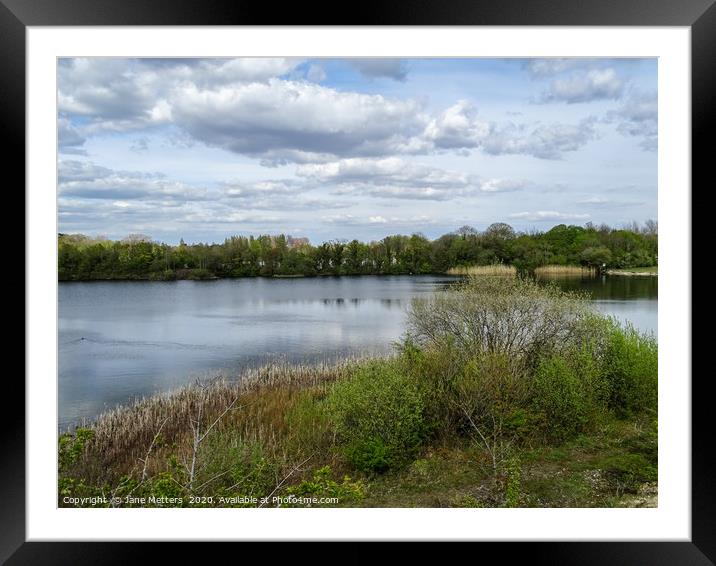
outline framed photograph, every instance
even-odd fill
[[[250,6],[152,3],[141,7],[111,2],[1,0],[3,124],[16,140],[6,157],[24,180],[26,215],[26,379],[8,398],[25,399],[4,435],[0,557],[12,564],[106,560],[107,543],[119,562],[137,556],[136,541],[496,541],[498,552],[526,552],[537,562],[711,563],[716,555],[712,476],[705,387],[691,378],[691,187],[707,170],[706,130],[711,121],[716,15],[711,0],[580,6],[567,2],[377,6],[360,5],[352,22],[298,10],[278,15]]]

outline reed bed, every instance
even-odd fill
[[[110,470],[113,476],[136,473],[138,465],[152,446],[154,463],[162,462],[161,453],[178,452],[190,445],[193,420],[205,431],[216,421],[213,431],[233,434],[250,441],[260,441],[267,446],[279,446],[279,439],[290,433],[285,416],[300,396],[309,393],[319,397],[325,395],[329,386],[346,375],[363,357],[357,356],[334,363],[324,362],[313,365],[274,364],[247,370],[232,380],[220,374],[210,379],[200,380],[172,392],[140,398],[129,404],[116,407],[102,414],[94,421],[83,423],[84,427],[92,430],[94,434],[87,446],[83,461],[84,476],[89,479],[106,479]]]
[[[595,276],[597,272],[596,268],[592,267],[569,265],[546,265],[535,268],[534,272],[536,277],[564,277],[568,276],[583,277],[588,277]]]
[[[517,275],[517,270],[513,265],[497,264],[490,264],[492,265],[472,266],[459,266],[451,268],[446,272],[450,275],[471,276],[511,276],[513,277]]]

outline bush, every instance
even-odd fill
[[[534,380],[534,402],[536,409],[544,414],[547,435],[557,440],[564,440],[582,429],[587,420],[588,406],[588,400],[585,389],[575,369],[562,357],[552,357],[542,361],[537,370]]]
[[[609,385],[609,404],[621,417],[645,411],[656,411],[658,388],[658,349],[656,340],[653,336],[641,334],[630,325],[624,327],[614,324],[608,335],[602,362],[605,379]]]
[[[212,272],[207,269],[203,268],[196,268],[190,270],[186,277],[187,279],[192,280],[203,280],[212,279],[216,278]]]
[[[286,495],[290,497],[293,496],[297,498],[337,498],[338,502],[329,505],[339,505],[348,500],[361,500],[365,494],[365,485],[360,481],[352,481],[349,476],[344,476],[340,483],[332,479],[332,474],[330,466],[324,466],[314,472],[312,479],[303,481],[298,485],[287,488]],[[318,505],[322,505],[319,501]]]
[[[425,434],[423,401],[415,381],[401,371],[398,363],[381,361],[360,366],[352,376],[334,385],[326,401],[329,414],[336,431],[344,445],[344,455],[359,471],[378,472],[407,463],[419,447]]]
[[[424,418],[427,430],[441,438],[447,438],[454,434],[459,424],[464,418],[457,409],[454,402],[455,384],[458,377],[463,371],[465,363],[463,354],[450,342],[421,349],[408,338],[404,343],[399,346],[401,355],[400,359],[405,371],[414,380],[418,387],[424,404]]]
[[[498,464],[509,456],[517,436],[513,431],[515,425],[519,427],[519,409],[528,405],[529,393],[529,375],[521,362],[504,353],[485,353],[474,358],[467,363],[455,382],[453,392],[453,403],[460,415],[463,429],[480,445],[486,449],[492,460],[493,471],[497,471]]]
[[[286,463],[259,440],[245,438],[236,431],[221,432],[208,438],[206,444],[202,449],[202,465],[196,481],[198,486],[222,474],[222,482],[210,484],[217,494],[227,496],[250,495],[259,496],[270,492],[275,485],[277,477],[284,473]],[[224,489],[228,485],[232,486],[230,490]]]
[[[77,462],[81,455],[85,452],[88,442],[94,438],[94,431],[86,428],[77,428],[73,434],[67,433],[60,435],[58,442],[58,463],[60,472],[65,471]]]
[[[150,281],[171,281],[176,280],[177,276],[175,271],[170,269],[161,271],[155,272],[150,273],[148,277]]]
[[[585,295],[563,292],[554,285],[540,284],[530,279],[474,276],[457,286],[428,298],[418,297],[412,301],[408,319],[410,333],[420,345],[433,345],[451,341],[459,350],[473,356],[485,353],[499,353],[531,363],[543,356],[579,344],[583,337],[583,323],[592,314]]]

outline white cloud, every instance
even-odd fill
[[[488,179],[481,182],[480,186],[480,190],[487,193],[498,193],[516,191],[525,188],[531,184],[529,181],[522,179],[516,179],[496,178],[494,179]]]
[[[314,181],[335,186],[332,194],[362,194],[382,198],[389,198],[423,200],[447,200],[480,192],[493,193],[520,190],[528,185],[528,181],[502,178],[481,179],[477,176],[459,172],[446,170],[395,157],[380,159],[352,158],[328,163],[298,165],[296,174]]]
[[[310,83],[271,79],[268,83],[255,83],[210,89],[201,89],[193,84],[187,84],[176,90],[172,97],[172,106],[175,123],[206,144],[238,153],[265,157],[269,159],[310,160],[315,155],[360,155],[371,156],[400,153],[410,150],[414,143],[412,139],[423,130],[425,119],[421,106],[416,101],[392,99],[381,96],[339,91]]]
[[[529,60],[524,64],[524,68],[534,77],[541,78],[552,76],[561,73],[565,71],[591,64],[595,60],[578,58],[535,58]]]
[[[655,150],[657,138],[656,96],[635,91],[655,87],[655,64],[601,59],[545,59],[527,62],[503,61],[453,60],[438,68],[436,61],[283,59],[93,59],[60,60],[58,133],[60,145],[59,188],[62,227],[115,225],[130,231],[190,236],[201,226],[202,234],[291,225],[315,234],[371,237],[375,233],[396,233],[420,229],[410,223],[429,223],[431,236],[464,216],[479,224],[514,215],[524,225],[586,219],[585,212],[599,213],[595,221],[612,221],[619,208],[653,193],[654,179],[643,172],[654,158],[641,153],[636,145]],[[635,141],[632,148],[616,157],[606,143],[589,145],[607,125]],[[620,182],[643,187],[630,203],[607,199],[618,166]],[[602,104],[584,107],[576,103],[623,96],[605,116]],[[575,103],[569,106],[534,105],[544,90],[545,99]],[[170,175],[142,172],[159,168]],[[211,228],[213,218],[220,220],[221,228]],[[70,160],[71,154],[93,157]],[[435,220],[420,217],[427,210]],[[603,118],[585,117],[598,112]]]
[[[579,201],[578,200],[578,204],[584,204],[598,206],[612,204],[614,201],[601,197],[595,196],[592,197],[586,198]]]
[[[565,152],[576,151],[598,136],[594,128],[594,119],[588,117],[576,125],[558,124],[540,124],[533,126],[508,124],[499,129],[494,130],[491,134],[483,143],[483,149],[486,153],[494,155],[513,154],[522,154],[544,159],[560,159]]]
[[[325,182],[345,183],[350,182],[370,182],[376,184],[384,184],[388,182],[393,185],[408,186],[422,186],[463,187],[468,185],[471,181],[470,176],[464,173],[449,171],[412,162],[395,157],[379,159],[351,158],[328,163],[299,165],[296,170],[297,175]]]
[[[618,76],[614,69],[608,68],[606,69],[595,69],[585,72],[579,72],[567,78],[553,80],[547,90],[543,92],[540,101],[545,102],[565,102],[569,104],[590,102],[597,100],[620,98],[624,90],[625,83]]]
[[[392,216],[386,217],[381,215],[357,216],[349,214],[334,215],[322,216],[321,219],[325,222],[331,224],[344,224],[357,226],[374,225],[407,226],[417,227],[423,225],[434,223],[434,219],[426,215],[422,215],[407,217],[402,217]]]
[[[86,138],[72,124],[67,118],[58,118],[58,145],[59,153],[68,154],[85,155],[87,151],[83,148]]]
[[[535,126],[531,138],[524,134],[525,125],[497,124],[478,117],[474,104],[467,100],[460,100],[434,116],[429,116],[420,101],[332,89],[314,83],[275,78],[295,67],[299,60],[271,59],[234,59],[188,63],[179,59],[173,65],[163,60],[106,61],[99,59],[72,59],[60,65],[60,109],[66,149],[81,148],[85,137],[106,132],[117,132],[172,123],[194,139],[235,153],[259,158],[264,166],[274,166],[289,163],[323,163],[349,157],[377,157],[424,154],[448,150],[463,152],[480,148],[491,154],[517,153],[552,159],[561,157],[562,153],[579,149],[590,137],[576,136],[566,130],[571,127],[557,124]],[[82,117],[85,121],[80,131],[65,116]]]
[[[323,198],[306,198],[301,194],[311,189],[310,185],[292,180],[271,180],[240,184],[225,183],[214,189],[192,186],[168,179],[162,174],[131,171],[116,171],[87,161],[61,160],[59,164],[59,197],[61,230],[72,230],[73,226],[97,226],[100,230],[104,222],[123,227],[122,232],[151,230],[153,221],[160,225],[203,223],[211,224],[222,223],[257,224],[286,221],[286,216],[266,214],[260,211],[287,211],[308,210],[313,211],[348,208],[351,203]]]
[[[646,151],[656,151],[658,146],[658,101],[656,93],[644,93],[635,91],[623,104],[619,110],[608,112],[605,122],[617,124],[617,131],[624,135],[641,138],[640,145]]]
[[[538,222],[543,221],[579,220],[586,220],[590,218],[590,214],[566,213],[555,211],[543,211],[530,212],[523,212],[513,213],[508,216],[511,218]]]
[[[325,80],[327,76],[323,68],[319,65],[311,64],[308,69],[306,73],[306,77],[308,81],[319,83]]]
[[[473,148],[478,146],[489,136],[491,128],[490,124],[477,118],[477,111],[473,104],[466,100],[460,100],[437,117],[431,120],[425,131],[425,138],[431,141],[435,147],[444,149],[457,148]]]
[[[89,118],[88,131],[121,131],[170,122],[171,118],[171,108],[166,98],[182,84],[194,84],[202,87],[263,81],[285,74],[302,62],[298,59],[280,58],[184,59],[121,59],[97,57],[93,58],[66,58],[60,60],[58,78],[58,108],[61,115],[77,115]]]
[[[643,205],[644,201],[628,200],[613,200],[598,196],[593,196],[577,201],[577,204],[599,207],[615,207],[636,206]]]

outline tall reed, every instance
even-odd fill
[[[308,391],[321,397],[333,382],[345,376],[355,364],[360,363],[362,357],[358,356],[334,363],[325,362],[314,365],[273,364],[248,370],[231,380],[221,375],[185,386],[172,392],[143,397],[130,404],[118,406],[103,413],[95,420],[83,423],[83,427],[91,429],[94,434],[80,463],[84,477],[90,480],[107,480],[109,475],[118,476],[132,471],[146,454],[148,447],[152,445],[155,456],[163,451],[176,453],[186,447],[192,433],[192,423],[201,420],[200,426],[205,429],[220,416],[214,430],[234,433],[248,439],[261,440],[268,445],[277,445],[280,438],[290,434],[285,417],[287,412],[301,395]],[[161,442],[155,442],[159,434]]]
[[[517,276],[517,270],[514,266],[497,263],[496,264],[477,266],[459,266],[451,268],[446,272],[451,275],[472,276]]]
[[[537,277],[551,277],[574,276],[579,276],[586,277],[595,276],[597,272],[596,268],[583,266],[569,265],[546,265],[535,268],[534,272]]]

